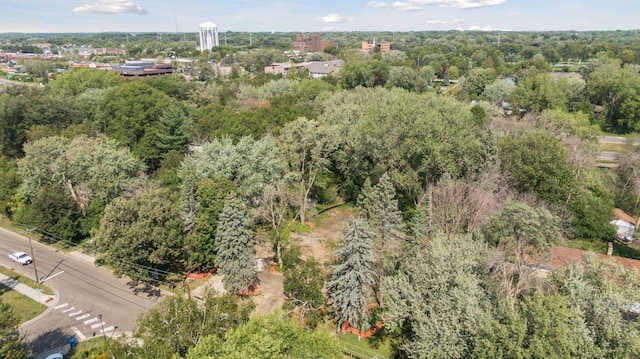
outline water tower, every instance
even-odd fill
[[[210,50],[214,47],[219,46],[218,32],[217,27],[214,23],[210,22],[205,22],[199,25],[200,51]]]

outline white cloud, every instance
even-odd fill
[[[408,0],[410,4],[421,5],[428,5],[439,4],[444,7],[452,7],[460,9],[471,9],[506,4],[508,0]]]
[[[321,21],[324,23],[338,23],[343,21],[339,14],[335,13],[331,14],[329,14],[321,18]]]
[[[417,11],[423,9],[419,6],[411,3],[403,2],[394,2],[393,4],[393,8],[399,11]]]
[[[147,10],[136,4],[132,1],[126,0],[100,0],[95,3],[85,4],[72,9],[73,12],[86,13],[106,14],[113,15],[129,13],[140,15],[147,14]]]
[[[473,23],[475,24],[471,24],[468,28],[464,29],[460,28],[456,30],[463,31],[511,31],[507,29],[500,29],[489,26],[481,26],[477,24]]]
[[[446,5],[449,6],[454,7],[462,9],[470,9],[486,7],[499,5],[506,4],[507,0],[454,0],[452,1],[446,1],[451,3]]]
[[[325,16],[319,19],[324,23],[330,23],[328,24],[334,23],[349,22],[354,20],[354,17],[344,18],[337,13],[333,13]]]
[[[458,24],[466,22],[463,19],[459,19],[455,18],[457,19],[448,20],[440,19],[432,20],[428,20],[427,19],[426,24],[433,25],[437,25],[454,24]]]
[[[369,1],[367,4],[367,7],[377,8],[388,7],[388,4],[384,2],[373,1]]]

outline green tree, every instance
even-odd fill
[[[336,139],[339,143],[331,158],[335,167],[335,172],[341,180],[346,196],[355,199],[361,185],[368,178],[378,178],[386,171],[398,192],[399,208],[405,208],[414,204],[423,191],[426,181],[435,182],[446,172],[455,178],[463,177],[476,171],[483,159],[482,147],[478,133],[480,123],[474,122],[468,107],[460,106],[458,101],[430,94],[417,94],[397,89],[361,89],[339,92],[326,101],[321,120],[335,127]]]
[[[154,163],[161,158],[161,152],[157,145],[154,129],[158,124],[164,110],[172,104],[172,99],[164,93],[157,90],[144,82],[135,81],[126,83],[112,90],[106,94],[102,107],[104,122],[100,129],[120,143],[129,147],[133,153],[143,159],[155,169]]]
[[[14,197],[21,183],[21,179],[18,173],[18,168],[16,162],[0,155],[0,214],[10,218],[15,208],[16,203]]]
[[[189,119],[183,109],[176,104],[165,109],[162,113],[159,119],[157,133],[157,146],[162,157],[166,156],[169,152],[174,151],[183,152],[189,143],[189,136],[188,129],[190,125]]]
[[[386,84],[389,72],[389,65],[386,64],[377,60],[372,60],[368,61],[347,61],[340,71],[341,84],[343,88],[352,89],[359,86],[366,87],[384,86]]]
[[[105,204],[121,194],[123,189],[134,184],[143,168],[142,164],[127,149],[119,148],[114,141],[106,139],[91,138],[84,136],[79,136],[71,140],[63,137],[54,136],[41,139],[25,145],[25,156],[18,163],[19,172],[22,178],[22,183],[20,190],[23,201],[28,203],[40,193],[43,186],[56,185],[66,188],[69,197],[75,201],[85,217],[87,215],[87,208],[93,199],[97,198]]]
[[[502,101],[510,101],[513,94],[517,86],[511,81],[504,79],[502,80],[498,80],[486,85],[483,94],[487,99],[498,106],[502,105]]]
[[[207,359],[211,358],[228,359],[254,359],[321,358],[337,358],[341,356],[341,350],[335,339],[323,332],[314,332],[306,330],[281,311],[264,316],[256,316],[247,323],[227,332],[223,342],[212,336],[205,338],[201,344],[188,352],[187,359]]]
[[[540,249],[548,249],[557,242],[561,235],[560,230],[560,222],[559,218],[553,215],[547,210],[543,208],[534,208],[524,203],[515,201],[508,201],[499,215],[491,219],[483,229],[484,236],[489,242],[497,245],[510,238],[532,245]]]
[[[411,91],[415,90],[416,86],[416,79],[420,79],[416,75],[414,70],[408,67],[404,66],[392,66],[389,72],[389,78],[387,82],[386,86],[391,87],[397,87],[402,88],[406,90]]]
[[[367,306],[372,298],[372,287],[376,280],[376,274],[374,270],[375,260],[372,254],[372,242],[370,232],[365,221],[357,218],[352,218],[343,229],[340,247],[335,251],[336,263],[331,269],[332,273],[327,285],[329,304],[335,314],[339,326],[348,321],[352,326],[367,330],[369,326],[369,315],[367,311]]]
[[[263,191],[262,196],[256,209],[256,216],[268,224],[270,231],[269,235],[274,247],[278,264],[283,269],[282,254],[282,248],[286,243],[289,235],[286,221],[290,216],[290,207],[292,200],[290,191],[285,180],[280,180],[266,186]]]
[[[592,338],[581,317],[581,313],[572,306],[567,297],[559,295],[546,295],[540,292],[536,292],[531,296],[520,301],[515,309],[508,306],[500,307],[497,319],[483,328],[474,343],[472,358],[534,358],[587,357],[592,358],[601,357],[596,349]]]
[[[290,268],[287,268],[284,274],[285,277],[283,286],[285,296],[288,298],[287,307],[292,308],[299,308],[299,317],[301,321],[309,327],[315,327],[321,308],[325,304],[326,300],[322,292],[325,280],[321,264],[312,258],[305,260],[301,260]]]
[[[468,94],[472,99],[482,94],[485,89],[486,85],[492,83],[496,78],[496,74],[494,69],[488,68],[480,68],[471,70],[465,78],[463,84],[463,88]]]
[[[464,358],[469,357],[472,348],[473,339],[477,336],[481,326],[490,319],[489,309],[490,304],[488,295],[485,291],[482,270],[486,259],[487,249],[482,243],[473,239],[471,235],[448,236],[441,234],[434,234],[426,246],[415,246],[401,259],[398,274],[385,279],[385,295],[386,311],[384,317],[385,329],[398,335],[398,353],[399,357],[418,358]]]
[[[279,148],[275,139],[269,135],[259,140],[255,140],[249,137],[243,137],[235,144],[230,138],[218,139],[205,143],[200,150],[194,151],[191,155],[186,157],[177,173],[183,178],[188,174],[192,174],[197,179],[220,177],[233,181],[238,187],[243,197],[250,201],[260,196],[264,186],[287,176],[288,168],[286,160]]]
[[[77,68],[66,72],[62,75],[57,76],[55,80],[49,82],[47,88],[53,93],[65,95],[78,95],[84,92],[88,89],[101,89],[115,86],[120,83],[122,79],[119,74],[111,71],[104,71],[93,69]]]
[[[223,282],[226,290],[235,294],[239,294],[254,289],[257,284],[256,264],[255,253],[255,241],[253,233],[249,228],[249,223],[250,219],[243,207],[242,203],[237,197],[229,196],[225,201],[224,207],[220,215],[219,224],[216,230],[216,239],[218,243],[217,257],[220,268],[220,272],[223,276]]]
[[[299,119],[286,125],[283,129],[279,139],[280,150],[288,162],[290,170],[295,177],[300,222],[305,224],[308,199],[311,191],[320,175],[326,172],[330,163],[330,155],[335,148],[334,133],[332,128],[317,121],[304,118]]]
[[[380,307],[384,306],[382,294],[382,282],[384,277],[393,273],[404,237],[402,219],[396,198],[396,191],[388,175],[384,173],[374,187],[370,187],[366,181],[358,201],[358,205],[362,218],[366,220],[368,226],[372,231],[372,253],[376,261],[375,269],[379,284],[373,287],[376,294],[376,299]]]
[[[544,73],[528,77],[519,81],[512,95],[513,101],[516,108],[520,108],[537,113],[539,113],[546,109],[553,109],[555,108],[566,109],[568,100],[566,95],[569,87],[567,80],[563,78],[553,79],[548,74]]]
[[[568,159],[567,151],[558,140],[546,132],[536,132],[527,134],[515,139],[504,137],[498,141],[500,149],[500,160],[502,172],[514,178],[516,188],[523,193],[531,192],[551,203],[559,203],[568,199],[571,191],[575,185],[575,180],[572,166]]]
[[[40,191],[36,197],[28,203],[20,205],[14,216],[14,221],[25,225],[32,226],[42,231],[53,234],[57,237],[62,238],[68,241],[78,242],[88,234],[82,232],[81,222],[83,215],[79,207],[66,192],[66,189],[60,185],[49,185],[41,187]]]
[[[21,343],[22,338],[18,327],[19,321],[11,307],[6,303],[0,301],[0,357],[7,358],[24,358],[26,354],[24,348]]]
[[[206,178],[195,183],[195,193],[191,195],[187,193],[189,189],[183,188],[182,206],[190,205],[190,209],[180,207],[187,232],[185,242],[188,253],[188,269],[193,270],[207,271],[213,268],[216,263],[217,241],[215,235],[218,227],[220,215],[223,211],[225,200],[229,195],[237,193],[237,187],[229,180],[217,176],[212,179]],[[188,176],[184,184],[188,187],[192,176]]]
[[[203,301],[200,303],[193,299],[180,296],[167,296],[157,305],[140,315],[137,321],[134,333],[135,337],[142,339],[142,346],[138,348],[130,348],[136,353],[136,357],[147,358],[170,358],[175,354],[184,357],[191,348],[195,348],[210,337],[221,338],[229,331],[249,321],[249,314],[253,307],[253,303],[243,302],[238,297],[229,295],[220,296],[213,291],[206,291],[203,296]]]
[[[579,261],[551,274],[551,283],[560,295],[566,296],[568,304],[580,315],[579,319],[584,322],[594,344],[597,349],[589,357],[599,357],[603,358],[616,357],[636,357],[640,355],[640,330],[629,309],[635,303],[640,302],[640,295],[637,289],[640,283],[636,272],[626,269],[615,261],[607,260],[601,261],[592,254]]]
[[[91,240],[90,249],[98,254],[98,263],[104,263],[112,265],[116,274],[121,275],[125,274],[134,280],[153,283],[156,277],[164,278],[169,273],[181,273],[184,269],[185,258],[184,245],[184,227],[179,215],[177,208],[171,200],[171,193],[164,189],[150,189],[129,198],[120,197],[113,201],[106,207],[98,229],[94,233]]]

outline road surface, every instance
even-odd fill
[[[160,291],[142,291],[137,287],[133,289],[125,278],[116,278],[109,269],[98,267],[89,261],[89,257],[64,253],[33,240],[37,270],[40,280],[56,291],[55,301],[45,313],[37,318],[20,326],[21,331],[26,337],[26,341],[37,353],[51,349],[65,344],[72,335],[81,340],[104,334],[111,335],[117,332],[133,330],[138,314],[156,304],[161,295]],[[24,266],[10,261],[7,255],[15,250],[22,250],[30,254],[28,238],[0,228],[0,265],[10,268],[23,275],[35,279],[33,264]]]

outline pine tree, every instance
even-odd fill
[[[431,190],[427,189],[421,200],[416,207],[415,212],[412,218],[410,227],[411,229],[411,235],[414,243],[423,243],[430,237],[432,230],[431,222],[432,214],[432,207]]]
[[[241,202],[236,196],[230,195],[225,201],[224,209],[220,215],[216,235],[218,246],[217,260],[220,268],[220,273],[224,275],[223,282],[225,289],[229,292],[237,294],[254,289],[257,283],[255,251],[255,243],[253,234],[249,227],[249,223],[250,219]]]
[[[362,215],[372,230],[372,241],[373,255],[376,260],[375,270],[380,282],[373,288],[379,305],[384,307],[381,285],[383,277],[387,275],[392,275],[394,271],[396,260],[400,253],[400,249],[404,235],[401,213],[398,209],[398,201],[395,199],[396,191],[389,176],[385,173],[380,177],[379,181],[375,186],[371,187],[369,181],[365,182],[360,196],[358,202]]]
[[[365,309],[371,297],[371,289],[376,277],[373,267],[375,260],[371,252],[372,248],[371,237],[366,222],[358,218],[352,218],[343,230],[342,237],[342,245],[335,252],[337,263],[332,269],[332,275],[327,286],[330,305],[335,312],[339,324],[347,322],[364,330],[368,327],[368,315]]]
[[[157,142],[156,144],[162,156],[173,150],[176,151],[181,152],[185,149],[189,142],[189,136],[187,128],[188,124],[188,118],[182,109],[178,105],[166,107],[159,118],[157,133]]]

